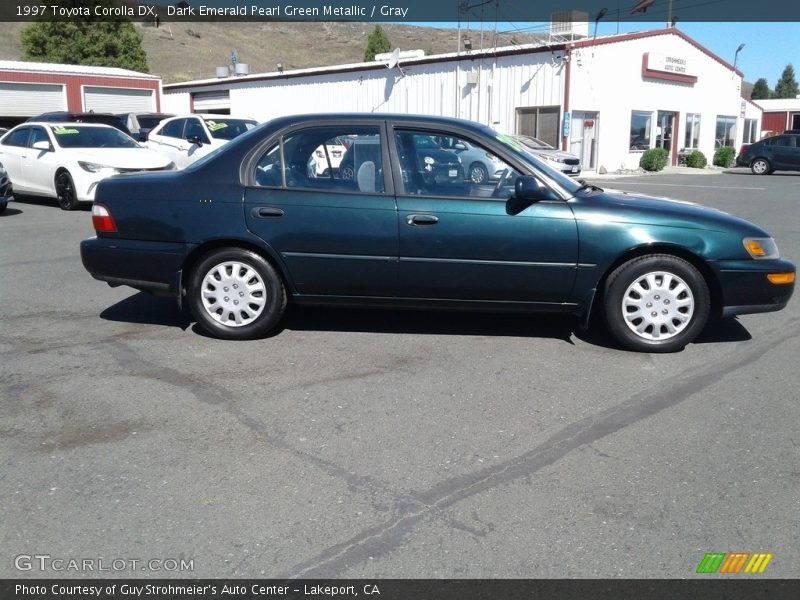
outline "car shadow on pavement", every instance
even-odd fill
[[[49,207],[59,208],[58,201],[54,198],[48,198],[36,196],[14,196],[13,201],[20,204],[28,204]],[[92,210],[92,202],[82,202],[73,210],[76,211],[88,212]]]
[[[625,350],[610,335],[599,318],[594,317],[589,329],[582,328],[579,320],[571,316],[535,313],[496,313],[476,311],[457,311],[374,309],[364,308],[316,307],[289,305],[280,325],[267,337],[275,337],[286,331],[352,332],[428,335],[451,335],[556,339],[575,346],[575,339],[593,346],[616,350]],[[173,299],[156,297],[140,291],[106,309],[100,315],[104,320],[175,327],[185,330],[190,327],[194,333],[206,337],[212,337],[195,323],[186,310],[181,310]],[[695,344],[747,341],[752,337],[737,319],[713,319],[701,335],[695,340]]]
[[[8,207],[2,212],[0,212],[0,217],[4,217],[13,216],[19,214],[21,214],[23,211],[19,209],[10,207]]]
[[[191,325],[191,321],[186,311],[182,311],[173,298],[160,298],[144,292],[139,292],[107,308],[100,313],[100,318],[111,321],[138,324],[146,324],[176,327],[185,330]]]

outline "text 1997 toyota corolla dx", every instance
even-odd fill
[[[114,177],[99,184],[92,218],[98,236],[81,243],[82,260],[87,270],[99,280],[184,299],[203,330],[226,339],[248,339],[263,336],[278,325],[288,300],[300,304],[463,308],[566,313],[588,319],[593,305],[600,308],[613,335],[628,348],[662,353],[681,349],[702,331],[710,314],[732,315],[780,310],[794,291],[795,265],[781,258],[772,237],[756,225],[713,209],[689,203],[607,192],[564,176],[529,155],[517,141],[478,124],[460,120],[405,115],[339,114],[285,117],[274,120],[243,135],[183,171]],[[461,140],[496,157],[503,169],[497,181],[475,182],[463,168],[445,172],[416,145],[445,137]],[[350,139],[349,170],[329,168],[326,176],[309,177],[308,163],[317,148],[334,139]]]

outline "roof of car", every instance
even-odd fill
[[[58,122],[48,121],[26,121],[17,127],[26,126],[38,126],[58,128],[58,127],[73,126],[87,127],[104,128],[119,130],[114,127],[104,123],[71,122],[69,121]]]
[[[414,114],[388,113],[311,113],[279,117],[275,118],[270,122],[284,126],[293,122],[316,121],[327,121],[362,120],[380,122],[386,120],[405,122],[425,122],[435,125],[459,127],[474,130],[485,130],[487,126],[468,120],[449,117]]]

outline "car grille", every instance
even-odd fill
[[[569,158],[564,160],[564,163],[568,165],[578,165],[580,164],[580,160],[576,158],[574,159],[569,159]]]
[[[128,173],[145,172],[166,170],[168,167],[164,167],[146,168],[115,168],[120,173]]]

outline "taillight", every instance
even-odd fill
[[[92,210],[92,221],[94,229],[98,233],[116,233],[117,229],[114,221],[107,207],[100,204],[94,203]]]

